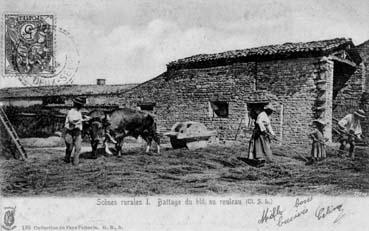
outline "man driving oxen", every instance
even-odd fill
[[[81,110],[82,106],[86,103],[86,98],[77,97],[73,99],[73,106],[68,112],[66,117],[64,126],[65,130],[65,136],[64,136],[66,147],[66,151],[64,160],[66,163],[70,163],[73,150],[74,150],[72,161],[73,165],[79,165],[79,157],[81,149],[82,142],[82,138],[83,124],[91,118],[82,116]]]

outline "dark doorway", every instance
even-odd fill
[[[333,100],[336,99],[337,96],[340,91],[346,86],[348,81],[355,72],[356,68],[354,68],[348,65],[342,64],[338,62],[334,62],[333,81]]]

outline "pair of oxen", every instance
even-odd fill
[[[117,109],[110,112],[106,112],[99,110],[95,110],[88,113],[89,120],[84,122],[84,133],[89,136],[91,144],[93,157],[97,158],[97,151],[99,144],[103,143],[107,154],[112,154],[109,149],[108,142],[115,143],[115,147],[118,156],[122,156],[122,148],[124,137],[131,136],[137,139],[140,135],[147,143],[146,152],[149,152],[152,144],[153,139],[157,144],[157,152],[160,153],[160,140],[154,119],[150,114],[128,108],[123,108],[121,109]]]

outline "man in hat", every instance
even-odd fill
[[[254,111],[257,114],[254,131],[250,141],[249,154],[248,159],[256,159],[263,155],[267,162],[272,162],[272,153],[270,145],[270,140],[274,138],[275,134],[272,128],[270,119],[268,115],[271,115],[274,109],[271,105],[267,105],[263,108],[258,108]]]
[[[350,146],[349,150],[349,154],[352,159],[354,159],[354,155],[355,141],[356,139],[361,140],[362,131],[360,121],[361,119],[365,118],[365,113],[364,111],[360,109],[352,114],[348,114],[342,119],[338,122],[339,127],[342,133],[340,139],[340,144],[341,144],[339,149],[343,152],[347,144],[351,145]]]
[[[69,164],[71,160],[71,155],[74,147],[73,164],[78,166],[79,160],[79,156],[81,148],[82,138],[82,122],[88,120],[88,117],[83,118],[81,111],[82,106],[84,105],[86,100],[80,97],[73,98],[73,105],[72,109],[68,113],[65,122],[65,130],[66,128],[65,137],[66,149],[66,153],[64,161]]]

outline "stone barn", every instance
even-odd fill
[[[329,123],[325,130],[325,136],[332,140],[332,127],[336,123],[334,118],[339,118],[347,112],[357,109],[360,105],[360,99],[363,94],[368,76],[365,72],[365,66],[360,55],[361,47],[355,47],[350,39],[340,38],[330,40],[316,41],[304,43],[287,43],[240,50],[236,50],[213,54],[201,54],[177,60],[168,64],[166,72],[125,92],[121,97],[108,99],[107,102],[113,102],[117,104],[149,111],[155,115],[161,132],[168,131],[175,122],[184,121],[196,121],[204,123],[209,129],[216,129],[220,140],[244,139],[250,137],[251,129],[247,125],[250,120],[247,115],[249,109],[258,104],[273,103],[277,110],[272,117],[272,125],[281,143],[293,145],[311,143],[307,135],[311,130],[312,121],[317,118],[327,119]]]

